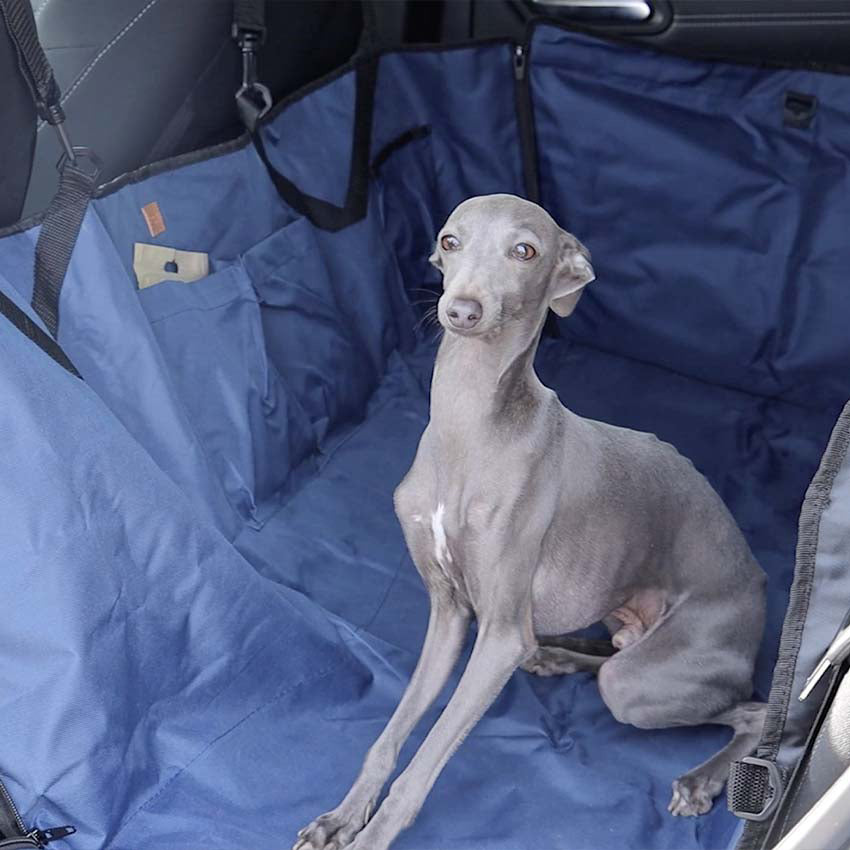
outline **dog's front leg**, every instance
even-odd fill
[[[408,826],[415,818],[444,765],[498,695],[513,672],[535,650],[531,628],[484,621],[479,624],[479,632],[468,664],[450,701],[407,768],[393,784],[387,797],[374,816],[347,850],[386,850],[399,832]]]
[[[447,594],[434,592],[432,596],[429,623],[420,658],[402,699],[384,730],[368,752],[358,777],[343,801],[333,810],[321,816],[300,832],[293,850],[340,850],[348,845],[367,821],[377,798],[395,766],[400,749],[419,720],[440,693],[457,661],[464,644],[471,615]]]

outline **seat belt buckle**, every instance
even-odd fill
[[[829,669],[841,665],[850,655],[850,625],[840,630],[806,681],[798,698],[801,702],[806,700]]]
[[[730,812],[742,819],[756,821],[764,821],[768,819],[779,803],[782,789],[782,778],[777,764],[771,760],[755,757],[746,757],[731,764],[727,787],[727,805]]]

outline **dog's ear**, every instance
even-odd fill
[[[439,251],[438,247],[436,244],[434,250],[428,259],[431,264],[442,272],[443,266],[441,257]]]
[[[559,236],[559,256],[553,271],[552,288],[550,307],[559,317],[565,317],[571,314],[576,306],[584,287],[596,278],[590,262],[590,253],[571,233],[561,230]]]

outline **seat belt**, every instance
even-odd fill
[[[32,306],[54,339],[58,332],[60,294],[65,275],[90,197],[93,193],[101,167],[100,161],[90,149],[72,145],[64,125],[65,116],[62,107],[59,87],[39,41],[31,5],[27,0],[0,0],[0,9],[16,48],[19,68],[28,84],[40,118],[54,127],[64,152],[57,165],[60,175],[59,189],[45,212],[35,250],[34,279]]]

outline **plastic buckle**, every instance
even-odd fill
[[[746,757],[733,763],[730,773],[728,795],[728,808],[734,815],[745,820],[764,821],[768,819],[779,803],[782,789],[782,779],[777,764],[771,760],[755,757]],[[740,807],[747,800],[752,800],[751,784],[755,782],[762,786],[760,796],[763,802],[760,810],[755,812]],[[767,775],[756,779],[753,768],[764,770]]]
[[[253,133],[258,122],[270,109],[272,105],[272,96],[268,87],[255,81],[250,83],[244,83],[235,95],[240,116],[245,126]]]
[[[86,175],[92,182],[96,181],[102,170],[102,160],[89,148],[85,146],[70,146],[63,152],[56,165],[57,170],[61,173],[69,161],[73,166]],[[81,162],[87,162],[89,166],[88,168],[81,167]]]

